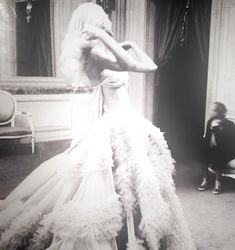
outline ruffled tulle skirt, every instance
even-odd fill
[[[174,170],[173,160],[162,133],[148,121],[131,109],[127,108],[114,111],[103,115],[71,148],[47,161],[42,164],[27,177],[4,201],[0,208],[0,249],[14,250],[18,249],[81,250],[118,250],[116,239],[123,229],[123,224],[127,228],[128,240],[125,248],[130,250],[151,249],[190,250],[194,249],[191,237],[184,219],[181,207],[175,193],[175,189],[172,177]]]

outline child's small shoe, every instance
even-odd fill
[[[199,191],[206,191],[207,189],[207,182],[203,181],[197,189]]]
[[[221,194],[223,191],[220,183],[219,185],[215,185],[215,186],[212,192],[214,194]]]

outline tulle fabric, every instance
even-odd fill
[[[125,219],[128,230],[128,239],[127,250],[141,250],[146,249],[143,239],[147,242],[148,249],[156,250],[163,246],[170,250],[191,250],[195,249],[189,232],[185,222],[180,204],[175,194],[175,189],[172,177],[174,170],[173,160],[162,133],[149,122],[129,107],[125,107],[104,114],[101,119],[97,120],[83,139],[70,149],[45,162],[34,171],[6,198],[0,208],[0,228],[1,232],[0,249],[13,250],[20,246],[26,249],[73,250],[117,250],[116,237],[121,229]],[[134,222],[137,206],[141,210],[141,221],[138,230]],[[135,233],[139,230],[140,234]]]

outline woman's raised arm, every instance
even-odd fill
[[[108,47],[115,57],[116,60],[102,53],[98,49],[94,48],[91,52],[91,56],[92,56],[99,62],[101,67],[106,68],[113,70],[125,71],[142,72],[151,72],[156,70],[157,66],[147,54],[142,50],[133,42],[127,42],[119,44],[119,43],[104,31],[96,27],[88,25],[90,26],[86,26],[83,33],[89,37],[86,38],[91,39],[98,38]],[[124,48],[128,48],[132,49],[136,57],[131,56]]]

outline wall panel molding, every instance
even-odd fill
[[[35,130],[36,142],[43,141],[57,140],[66,139],[71,139],[78,133],[86,127],[91,123],[93,118],[93,114],[91,104],[92,94],[52,94],[48,95],[15,95],[17,102],[17,107],[18,111],[24,111],[32,113],[32,118]]]

